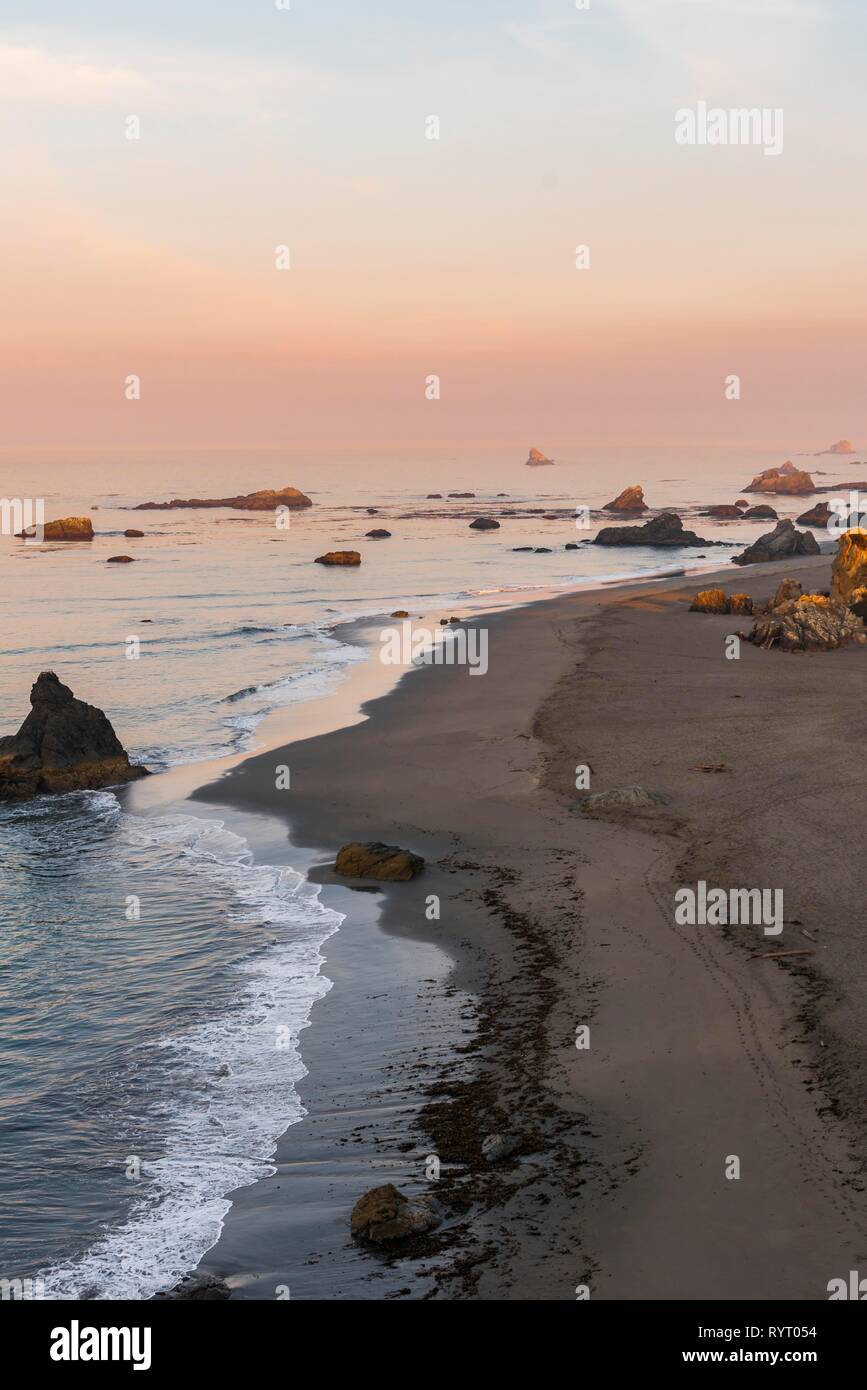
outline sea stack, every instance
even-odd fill
[[[606,504],[604,510],[617,512],[623,514],[639,514],[649,510],[644,499],[643,490],[640,485],[634,485],[624,489],[614,500]]]
[[[553,459],[546,456],[540,451],[534,447],[531,447],[528,458],[525,466],[529,466],[533,467],[553,465],[555,461]]]
[[[41,672],[30,691],[31,710],[17,734],[0,738],[0,800],[26,800],[38,794],[96,789],[148,776],[146,768],[132,764],[106,715],[99,709],[75,698],[53,671]]]
[[[849,439],[840,439],[827,449],[820,452],[820,456],[829,455],[850,455],[857,452]]]
[[[811,475],[807,472],[796,468],[791,461],[786,461],[782,466],[766,469],[754,477],[748,487],[743,490],[747,492],[789,495],[808,495],[816,491]]]

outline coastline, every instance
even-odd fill
[[[714,779],[665,766],[704,726],[709,744],[731,732],[729,697],[793,700],[790,670],[829,690],[845,678],[857,692],[856,650],[800,657],[745,648],[741,662],[724,663],[720,637],[738,621],[688,613],[678,598],[698,587],[695,576],[572,593],[488,617],[492,682],[457,667],[427,667],[365,707],[366,722],[291,744],[292,800],[274,790],[274,750],[249,757],[193,798],[277,817],[291,826],[291,841],[327,863],[348,839],[385,839],[424,854],[429,866],[411,885],[384,885],[380,926],[393,939],[436,943],[459,961],[449,986],[477,993],[475,1038],[454,1038],[472,1072],[453,1075],[450,1060],[423,1087],[414,1056],[388,1057],[416,1123],[412,1162],[400,1173],[373,1133],[344,1188],[343,1232],[330,1232],[339,1268],[395,1273],[403,1297],[572,1298],[582,1282],[594,1298],[823,1298],[826,1280],[848,1267],[865,1247],[863,1197],[848,1147],[859,1121],[857,1057],[829,1027],[830,1005],[857,1022],[858,998],[841,1003],[848,943],[829,940],[820,957],[750,963],[734,929],[713,935],[673,928],[668,888],[689,862],[724,883],[733,831],[775,809],[767,797],[749,811],[736,803],[749,792],[750,764]],[[418,1162],[430,1150],[444,1165],[436,1190],[451,1218],[434,1236],[386,1256],[359,1250],[350,1241],[348,1219],[354,1197],[385,1179],[414,1191],[430,1190]],[[199,1268],[248,1280],[257,1267],[256,1231],[291,1219],[275,1179],[235,1195],[221,1238]],[[598,787],[638,781],[669,796],[664,813],[626,823],[586,817],[575,806],[573,768],[584,760],[593,767]],[[782,574],[824,584],[829,561],[826,556],[718,574],[723,587],[768,594]],[[507,1129],[522,1135],[521,1153],[494,1168],[479,1156],[484,1136]],[[767,881],[743,873],[781,847],[754,832],[749,857],[741,846],[735,884]],[[839,711],[832,729],[818,725],[817,763],[845,759]],[[809,800],[817,774],[797,763],[775,788]],[[284,1177],[290,1166],[305,1121],[284,1134],[276,1160]],[[797,894],[805,847],[795,834],[784,862]],[[741,1151],[750,1181],[724,1182],[723,1157]],[[307,1057],[321,1013],[339,995],[340,981],[316,1008],[301,1052]],[[755,762],[762,750],[755,730],[740,730],[738,752]],[[699,672],[702,706],[684,704],[682,677]],[[575,1027],[588,1022],[595,1042],[586,1053],[574,1048]],[[435,892],[442,902],[440,922],[425,920],[425,899]],[[804,721],[789,709],[794,746]],[[747,689],[722,689],[743,677]],[[337,939],[355,931],[348,919]]]

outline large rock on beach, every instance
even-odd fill
[[[77,699],[52,671],[40,673],[30,692],[31,710],[17,734],[0,738],[0,800],[26,800],[38,794],[88,790],[130,781],[147,775],[147,769],[132,764],[105,714],[97,708]]]
[[[637,484],[624,489],[614,500],[605,505],[604,510],[612,511],[629,514],[639,514],[649,510],[645,502],[642,487]]]
[[[684,530],[682,520],[675,513],[663,513],[640,526],[612,527],[603,528],[594,539],[594,544],[605,545],[645,545],[659,547],[694,546],[709,546],[716,543],[700,537],[693,532]]]
[[[742,566],[757,563],[762,563],[808,555],[820,554],[820,548],[811,531],[798,532],[790,519],[779,520],[774,531],[765,534],[738,556],[732,557],[732,563]]]
[[[441,1223],[444,1213],[433,1196],[407,1197],[392,1184],[388,1183],[370,1190],[356,1202],[351,1215],[351,1230],[354,1237],[377,1243],[385,1243],[427,1233]]]
[[[279,489],[263,489],[250,494],[214,499],[173,499],[167,502],[146,502],[138,505],[134,510],[158,510],[181,509],[224,508],[247,511],[272,511],[281,506],[296,509],[312,506],[312,500],[296,488],[287,486]]]
[[[812,478],[808,472],[796,468],[789,460],[780,467],[775,467],[761,471],[743,491],[788,495],[807,495],[816,492]]]
[[[362,843],[354,842],[342,847],[336,856],[335,871],[345,877],[365,877],[388,881],[408,881],[423,870],[425,862],[422,857],[399,847],[377,842]]]

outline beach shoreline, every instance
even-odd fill
[[[732,932],[695,939],[673,931],[661,894],[695,848],[696,816],[705,817],[714,786],[743,794],[747,768],[711,779],[698,772],[688,796],[678,791],[685,778],[663,774],[667,738],[688,745],[689,706],[676,712],[678,677],[718,660],[701,712],[709,743],[726,735],[721,700],[764,695],[768,674],[784,700],[790,668],[830,685],[854,678],[858,649],[800,657],[745,648],[742,663],[725,663],[721,638],[743,621],[686,612],[695,576],[564,595],[489,618],[492,681],[444,665],[415,673],[366,707],[365,722],[282,750],[292,770],[291,803],[274,789],[274,750],[254,756],[193,797],[279,817],[323,865],[350,839],[385,839],[424,854],[429,867],[411,884],[385,885],[380,923],[387,933],[438,944],[460,960],[451,983],[477,993],[470,1076],[429,1078],[416,1113],[416,1156],[429,1145],[443,1165],[435,1186],[416,1165],[406,1174],[409,1191],[435,1191],[451,1216],[442,1232],[389,1262],[408,1273],[402,1297],[574,1298],[576,1286],[603,1298],[815,1298],[865,1244],[860,1179],[849,1152],[859,1119],[828,1024],[829,1005],[841,988],[838,942],[822,947],[822,958],[752,963]],[[651,782],[667,797],[663,812],[627,822],[582,816],[574,792],[574,767],[584,760],[601,786]],[[827,582],[827,556],[718,574],[722,585],[766,597],[783,574],[820,588]],[[594,694],[650,667],[656,692],[643,710],[633,687],[623,701],[654,750],[652,758]],[[516,1158],[492,1167],[481,1154],[487,1134],[517,1131],[523,1143]],[[708,880],[727,871],[717,825],[706,825]],[[383,1179],[374,1143],[355,1176],[357,1196]],[[654,651],[667,632],[677,638],[667,672],[654,666]],[[751,1181],[726,1182],[723,1159],[741,1156]],[[595,1043],[584,1053],[575,1048],[576,1029],[588,1023]],[[441,899],[441,920],[428,922],[424,906],[432,893]],[[222,1237],[202,1267],[220,1273]],[[659,915],[658,941],[647,932],[647,913]],[[743,690],[721,689],[728,677],[750,683]],[[349,1238],[347,1190],[343,1246],[357,1252]],[[672,1087],[682,1101],[666,1120]],[[234,1207],[224,1229],[244,1220]],[[832,739],[825,759],[841,755]]]

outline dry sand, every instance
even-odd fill
[[[250,759],[198,796],[287,818],[293,841],[330,857],[346,841],[382,839],[425,854],[428,869],[412,883],[387,887],[382,922],[390,931],[438,940],[459,959],[455,981],[478,989],[478,1035],[454,1043],[473,1074],[442,1067],[416,1123],[445,1166],[435,1192],[453,1215],[447,1228],[409,1253],[438,1272],[433,1297],[573,1299],[580,1284],[602,1299],[826,1299],[828,1281],[866,1263],[867,1215],[863,1186],[866,998],[861,878],[864,781],[859,761],[867,648],[799,656],[741,646],[740,660],[725,659],[725,637],[750,621],[687,612],[695,582],[677,579],[555,599],[488,619],[490,669],[483,677],[460,667],[434,667],[409,674],[392,694],[369,703],[365,723]],[[719,886],[783,888],[787,923],[781,936],[765,937],[760,927],[676,926],[673,892],[700,879]],[[574,768],[590,764],[592,791],[638,783],[666,798],[659,810],[602,821],[581,811]],[[722,574],[725,587],[767,598],[783,573],[827,588],[830,561],[820,557]],[[522,1135],[521,1154],[492,1168],[480,1154],[484,1136],[506,1130]],[[278,763],[291,766],[292,792],[275,790]],[[442,901],[440,921],[427,921],[424,905],[432,893]],[[782,960],[749,958],[759,951],[811,950]],[[575,1027],[590,1025],[590,1048],[575,1049]],[[729,1156],[740,1158],[741,1178],[725,1178]],[[402,1058],[408,1085],[421,1059]],[[724,773],[696,772],[699,764],[725,764]],[[383,1180],[372,1158],[368,1187]]]

